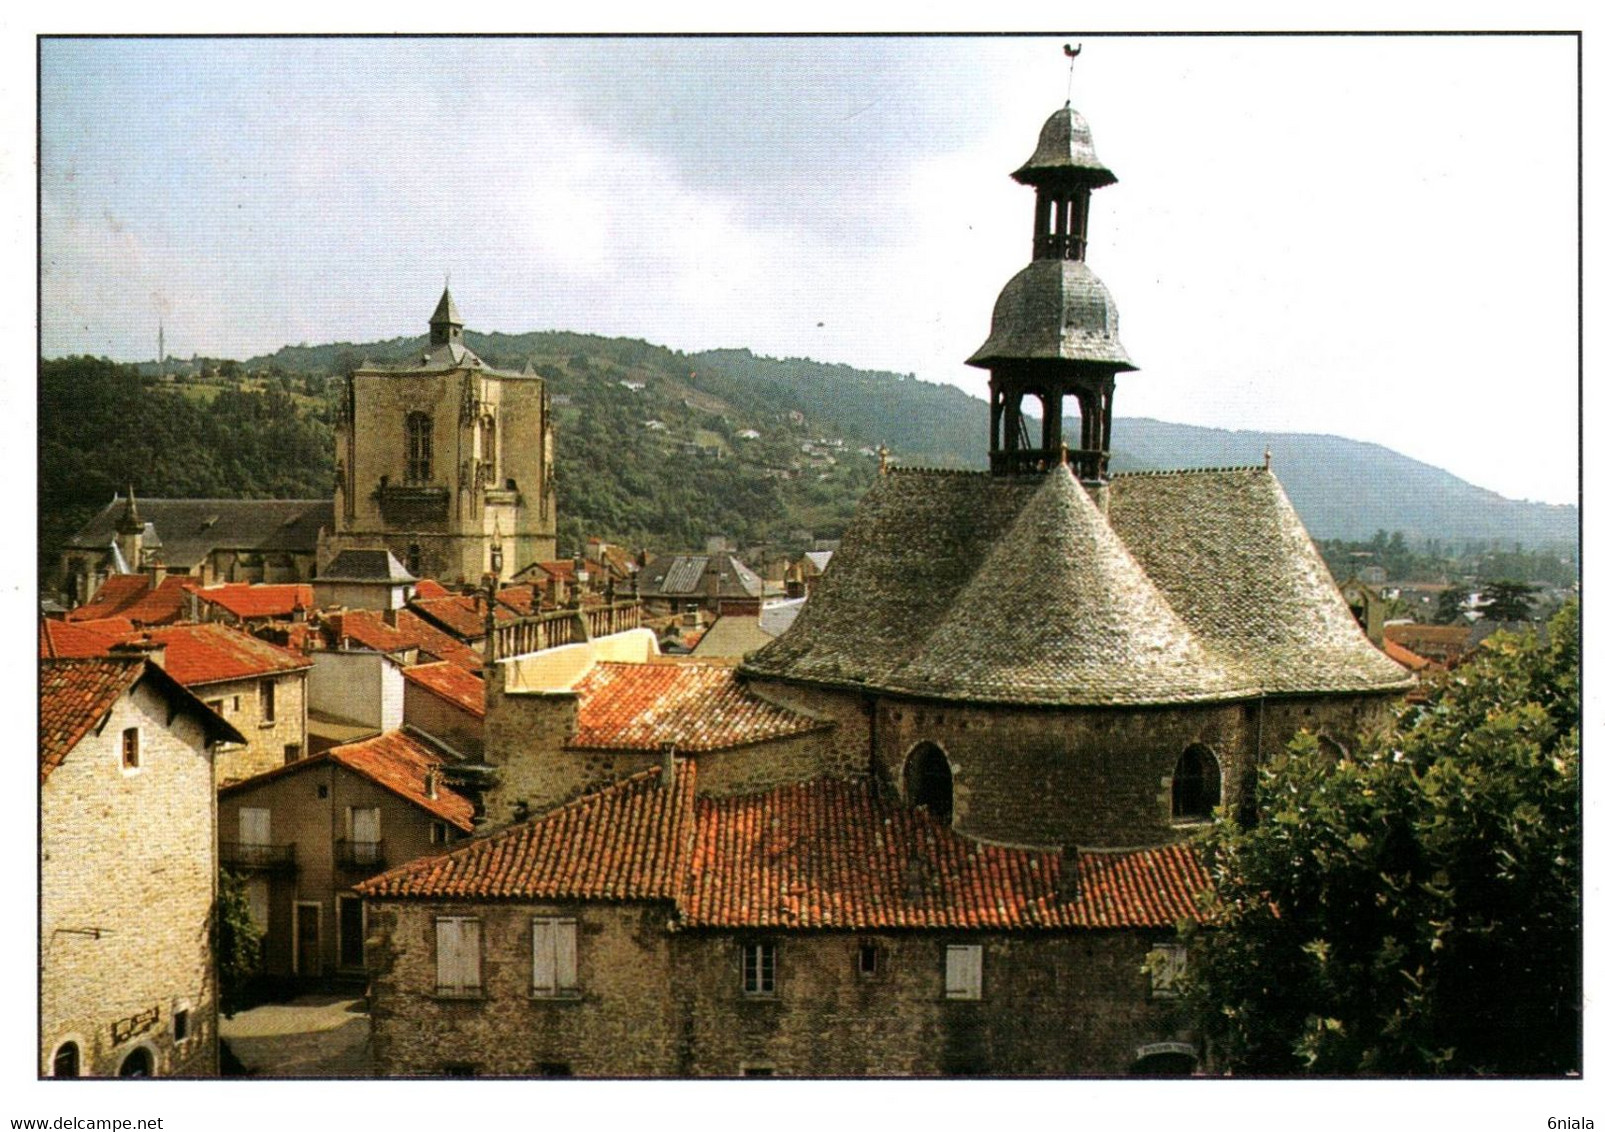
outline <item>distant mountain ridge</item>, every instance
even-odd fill
[[[988,430],[987,403],[954,387],[922,381],[913,376],[808,360],[763,358],[741,348],[686,354],[636,340],[557,332],[479,334],[468,330],[465,340],[490,363],[520,370],[527,361],[551,379],[554,393],[570,393],[573,413],[620,411],[620,399],[595,378],[626,375],[653,388],[642,407],[667,405],[709,418],[691,423],[766,430],[787,413],[802,413],[806,435],[844,439],[849,450],[884,443],[902,464],[984,468]],[[1379,529],[1403,531],[1411,540],[1485,541],[1574,548],[1580,540],[1578,507],[1511,500],[1383,446],[1330,435],[1215,429],[1126,416],[1114,420],[1112,469],[1120,471],[1258,464],[1269,447],[1274,470],[1312,537],[1366,539]],[[246,363],[250,369],[276,367],[286,373],[337,373],[362,361],[398,361],[419,347],[419,339],[394,339],[377,343],[290,347]]]

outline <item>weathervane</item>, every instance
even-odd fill
[[[1072,45],[1068,43],[1063,46],[1064,53],[1069,59],[1067,81],[1067,91],[1066,106],[1070,104],[1071,91],[1073,84],[1073,78],[1075,61],[1082,49],[1081,44]]]

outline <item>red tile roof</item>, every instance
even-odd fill
[[[66,620],[71,621],[95,619],[117,615],[143,597],[150,590],[150,577],[142,574],[114,575],[107,578],[101,587],[89,602],[67,613]]]
[[[1420,656],[1452,666],[1470,650],[1471,627],[1463,625],[1428,625],[1412,623],[1389,624],[1384,627],[1384,639],[1401,645]]]
[[[40,666],[39,737],[40,779],[41,785],[83,737],[112,707],[143,671],[142,661],[79,658],[43,662]]]
[[[485,689],[483,680],[455,664],[447,662],[409,666],[403,670],[404,678],[438,696],[464,711],[481,718],[485,716]]]
[[[415,599],[409,603],[409,608],[462,640],[476,640],[484,637],[485,608],[483,598],[478,595],[450,595],[437,598]],[[495,613],[498,621],[512,621],[516,616],[511,610],[498,607]]]
[[[147,633],[150,639],[167,647],[162,667],[184,686],[194,686],[307,669],[312,662],[296,652],[277,646],[225,625],[212,623],[178,625],[152,629]]]
[[[39,655],[40,659],[64,657],[103,657],[132,630],[131,626],[121,631],[106,626],[128,626],[127,622],[119,619],[109,621],[93,621],[77,623],[41,619],[39,626]]]
[[[414,585],[414,596],[418,598],[434,598],[450,596],[451,592],[437,581],[432,579],[421,579]]]
[[[535,587],[528,585],[515,585],[502,588],[498,592],[498,602],[520,616],[531,616],[540,612],[542,595]]]
[[[478,652],[407,610],[397,610],[395,627],[386,623],[382,613],[368,610],[351,610],[340,613],[324,614],[321,619],[332,647],[343,647],[348,643],[382,652],[397,652],[414,647],[432,659],[449,661],[473,672],[481,671],[482,659]]]
[[[441,782],[437,782],[435,798],[428,797],[426,775],[448,763],[438,748],[419,737],[404,731],[390,731],[369,739],[333,747],[317,754],[229,784],[219,790],[219,797],[232,797],[251,790],[264,783],[331,763],[342,766],[468,832],[472,831],[473,805],[469,800]]]
[[[682,752],[711,751],[829,728],[832,724],[765,701],[747,691],[729,666],[706,664],[652,664],[601,662],[574,686],[579,698],[577,731],[568,745],[574,748],[656,750],[671,742]]]
[[[1384,639],[1384,652],[1392,659],[1414,672],[1430,667],[1434,662],[1423,657],[1396,641]]]
[[[970,930],[1164,928],[1203,916],[1196,897],[1211,885],[1196,851],[1185,844],[1126,851],[1084,851],[1076,854],[1074,884],[1067,883],[1063,853],[999,847],[972,841],[920,811],[879,799],[868,783],[818,779],[756,795],[693,800],[696,774],[695,760],[681,760],[669,786],[654,769],[442,856],[414,862],[373,879],[359,890],[371,897],[490,899],[674,899],[683,925],[720,928],[849,929],[933,928]]]
[[[261,584],[232,583],[194,590],[200,599],[219,606],[235,616],[244,619],[279,617],[286,618],[297,612],[312,608],[314,603],[312,586],[308,584]]]
[[[356,886],[363,896],[499,899],[566,897],[624,900],[673,899],[683,881],[693,833],[694,767],[683,764],[674,784],[665,788],[657,771],[636,775],[528,822],[521,823],[437,857],[419,859]]]

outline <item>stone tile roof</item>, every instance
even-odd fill
[[[1138,704],[1232,699],[1265,693],[1403,690],[1411,678],[1366,641],[1273,476],[1260,468],[1115,477],[1106,520],[1066,468],[1040,476],[996,476],[985,473],[898,471],[880,477],[864,497],[832,563],[790,631],[743,662],[750,675],[971,701],[1053,705]]]
[[[760,598],[764,595],[762,579],[727,551],[713,554],[665,556],[654,561],[641,572],[640,592],[643,596],[690,597],[699,595]],[[714,575],[714,585],[710,588],[707,578],[710,572]]]
[[[355,887],[364,897],[503,899],[575,898],[617,900],[673,900],[684,881],[693,832],[694,768],[682,763],[673,783],[665,786],[658,771],[635,775],[534,819],[472,841],[441,856],[420,859],[387,872]]]
[[[347,549],[340,551],[317,578],[322,582],[358,582],[400,585],[417,581],[388,549]]]
[[[401,866],[358,887],[368,897],[483,900],[540,899],[673,900],[681,923],[689,927],[876,930],[899,928],[970,930],[1165,928],[1202,915],[1196,898],[1211,885],[1196,852],[1188,846],[1077,853],[1072,884],[1062,852],[992,846],[963,837],[925,813],[878,799],[868,783],[819,779],[750,796],[695,798],[696,763],[684,759],[667,785],[657,769],[616,783],[548,814],[485,837],[451,853]]]
[[[237,500],[139,499],[140,516],[159,533],[163,560],[169,569],[189,571],[217,549],[315,554],[319,528],[334,529],[333,500]],[[110,543],[125,505],[124,499],[116,498],[74,535],[66,545],[76,549],[105,550]]]
[[[449,763],[443,751],[411,732],[395,730],[355,742],[335,746],[317,754],[229,784],[219,789],[219,797],[230,797],[249,792],[262,784],[331,764],[340,765],[426,811],[451,823],[467,833],[473,830],[473,803],[437,779],[434,797],[429,796],[427,775]]]
[[[577,729],[567,746],[583,749],[626,749],[656,751],[670,742],[682,753],[713,751],[826,729],[834,725],[773,704],[747,692],[728,665],[700,664],[599,662],[574,685],[579,698]]]
[[[404,678],[436,695],[462,710],[480,718],[485,716],[485,690],[483,680],[458,665],[448,662],[438,662],[429,664],[415,665],[403,669]]]
[[[143,661],[135,660],[78,658],[43,662],[40,666],[39,737],[40,782],[46,781],[51,772],[134,683],[143,670]]]
[[[724,614],[718,617],[693,648],[692,655],[698,657],[740,657],[763,646],[773,639],[775,635],[763,629],[759,614]]]
[[[218,586],[199,588],[194,591],[199,600],[215,605],[242,619],[287,618],[298,612],[303,612],[314,607],[313,588],[310,584],[259,584],[231,583]]]
[[[142,659],[102,658],[43,659],[40,663],[39,733],[40,781],[42,785],[66,756],[106,714],[123,694],[142,682],[154,682],[177,710],[200,720],[207,741],[245,742],[245,738],[236,728],[216,714],[164,670]]]
[[[309,669],[313,663],[302,655],[221,624],[210,623],[177,625],[152,629],[146,635],[153,641],[167,647],[162,667],[178,681],[187,687]]]

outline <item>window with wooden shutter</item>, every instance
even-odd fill
[[[579,989],[577,974],[577,922],[570,918],[535,918],[533,924],[532,994],[539,996],[569,996],[577,994]]]
[[[978,945],[948,945],[946,949],[945,993],[947,998],[977,1000],[982,997],[982,947]]]
[[[437,994],[450,997],[478,997],[481,991],[480,960],[480,921],[474,918],[460,917],[440,917],[435,920],[436,936]]]

